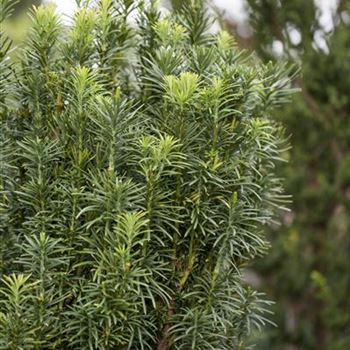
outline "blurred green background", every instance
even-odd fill
[[[14,13],[15,15],[18,14],[23,13],[23,11],[30,7],[34,5],[36,6],[40,5],[41,1],[42,0],[20,0],[18,1],[13,1],[17,3],[16,4]]]
[[[28,10],[33,6],[37,6],[41,4],[42,0],[13,0],[14,6],[13,10],[13,14],[10,20],[7,20],[2,24],[3,28],[2,28],[9,37],[13,40],[14,44],[18,44],[24,39],[28,29],[30,25],[30,19],[28,15]]]
[[[284,124],[292,146],[288,154],[289,162],[275,170],[286,179],[286,191],[293,196],[290,212],[282,212],[279,219],[281,223],[270,228],[268,234],[272,246],[269,255],[256,262],[247,272],[247,279],[276,302],[271,318],[278,327],[268,327],[253,340],[258,343],[255,349],[288,350],[350,350],[350,120],[350,0],[333,1],[336,5],[328,16],[331,26],[322,25],[322,13],[313,0],[246,0],[245,32],[243,36],[234,20],[224,15],[222,22],[236,37],[239,45],[255,51],[262,61],[282,61],[300,66],[301,72],[294,84],[301,89],[289,105],[279,109],[274,116]],[[24,10],[33,4],[37,5],[40,1],[22,1],[18,4],[13,20],[6,23],[5,29],[17,44],[23,39],[30,23]],[[235,0],[225,2],[226,10],[234,11],[237,4]],[[177,6],[182,0],[176,0]]]
[[[291,104],[277,111],[275,116],[285,125],[292,147],[289,153],[289,163],[277,170],[286,180],[286,191],[294,196],[290,212],[281,214],[282,225],[270,228],[269,237],[273,247],[269,255],[256,263],[255,268],[260,289],[276,302],[273,319],[278,326],[265,331],[258,349],[313,350],[350,350],[350,130],[350,1],[334,2],[336,6],[327,14],[329,23],[324,23],[325,16],[314,1],[296,0],[249,0],[249,15],[252,34],[248,45],[257,51],[262,60],[285,61],[299,65],[301,73],[295,83],[302,91],[294,97]]]

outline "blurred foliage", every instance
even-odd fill
[[[30,19],[28,15],[24,13],[22,14],[14,17],[10,20],[6,20],[2,25],[3,30],[13,42],[15,44],[17,44],[23,41],[27,34],[30,27]]]
[[[294,98],[294,103],[279,111],[277,117],[285,123],[291,139],[290,163],[278,171],[287,178],[287,191],[293,195],[292,211],[282,216],[283,225],[271,230],[272,249],[269,256],[256,264],[256,269],[262,278],[262,289],[277,302],[275,307],[277,328],[267,332],[258,349],[339,350],[350,350],[350,214],[350,95],[350,3],[342,0],[333,14],[334,30],[327,32],[319,23],[320,13],[313,1],[295,0],[249,0],[254,47],[263,60],[282,60],[295,62],[301,65],[301,75],[297,82],[303,91]],[[282,47],[281,53],[276,51],[276,46]]]
[[[7,36],[12,40],[14,44],[17,44],[24,40],[30,26],[31,22],[27,11],[33,6],[39,6],[42,1],[40,0],[12,0],[8,2],[12,5],[12,15],[4,20],[2,24],[2,29]]]
[[[15,3],[14,8],[14,15],[16,15],[20,14],[24,11],[33,6],[33,5],[38,6],[42,3],[42,0],[12,0],[13,3]]]

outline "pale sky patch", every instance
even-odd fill
[[[228,16],[232,17],[233,19],[240,20],[244,17],[244,0],[213,0],[208,2],[209,4],[211,3],[226,12]],[[76,7],[76,4],[74,0],[45,0],[46,3],[51,2],[55,3],[57,7],[57,11],[61,14],[67,15],[71,16],[73,14]]]
[[[51,2],[56,4],[58,13],[71,16],[76,8],[76,4],[74,0],[47,0],[45,1],[46,3]]]
[[[225,17],[232,20],[237,24],[237,28],[242,36],[247,27],[243,25],[247,20],[247,14],[245,10],[246,0],[212,0],[208,1],[209,5],[213,5],[223,13]],[[338,6],[339,0],[314,0],[315,3],[319,10],[319,22],[325,32],[329,32],[334,28],[333,17],[334,12]],[[64,22],[69,22],[69,18],[73,15],[76,5],[75,0],[43,0],[46,2],[52,2],[56,4],[58,13],[60,13]],[[292,30],[290,34],[293,42],[298,42],[300,39],[298,33]],[[315,39],[319,42],[319,46],[324,48],[325,44],[319,33]]]
[[[326,32],[330,32],[333,29],[334,25],[333,20],[333,16],[338,6],[339,0],[314,0],[315,3],[318,8],[320,13],[319,22],[322,27]]]

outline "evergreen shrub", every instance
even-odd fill
[[[52,7],[38,7],[32,11],[32,29],[15,62],[7,59],[11,43],[2,35],[0,59],[1,169],[0,349],[196,349],[244,349],[247,332],[265,323],[269,303],[243,281],[242,270],[255,257],[264,254],[268,246],[262,227],[270,221],[275,208],[285,201],[280,180],[274,174],[275,163],[279,161],[286,146],[281,126],[270,117],[270,111],[287,100],[290,92],[286,66],[260,64],[255,57],[238,50],[229,34],[222,31],[215,35],[210,30],[212,21],[201,1],[193,1],[162,18],[155,2],[120,0],[101,0],[92,8],[81,4],[70,25],[63,25]],[[3,19],[11,12],[7,0],[1,0]]]

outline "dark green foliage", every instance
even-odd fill
[[[280,40],[284,46],[282,58],[301,63],[302,75],[296,82],[303,90],[280,115],[291,136],[290,164],[279,171],[289,179],[287,189],[294,197],[291,215],[285,215],[283,231],[279,228],[271,233],[273,249],[269,258],[260,262],[257,267],[263,278],[265,291],[277,301],[275,321],[279,326],[268,335],[265,345],[259,343],[259,349],[346,350],[350,348],[350,278],[349,274],[350,258],[350,196],[349,166],[350,132],[349,116],[350,106],[350,25],[349,20],[350,10],[348,1],[341,1],[333,16],[335,29],[327,34],[318,22],[319,14],[312,1],[259,1],[251,0],[252,16],[255,32],[255,42],[263,58],[277,57],[271,48],[274,40]],[[300,42],[292,41],[289,36],[292,27],[300,33]],[[323,35],[326,40],[326,51],[320,45],[320,39]]]
[[[136,4],[132,1],[101,0],[93,10],[83,6],[76,14],[71,28],[62,27],[52,8],[39,7],[33,14],[33,28],[21,51],[18,62],[10,69],[6,60],[1,63],[11,74],[6,77],[6,90],[2,89],[1,132],[1,221],[0,349],[218,349],[244,349],[247,332],[266,323],[265,314],[269,303],[242,281],[241,271],[252,259],[265,253],[267,246],[262,226],[270,221],[273,210],[285,201],[280,182],[274,175],[274,167],[284,148],[281,127],[270,118],[270,108],[284,102],[290,92],[284,66],[258,65],[253,58],[239,51],[228,33],[213,35],[206,30],[210,20],[198,1],[162,20],[154,4]],[[138,13],[136,26],[129,25],[129,16]]]

